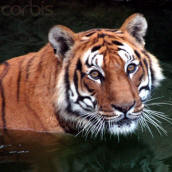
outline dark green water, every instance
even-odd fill
[[[68,135],[29,132],[23,131],[8,131],[4,136],[2,133],[0,140],[0,171],[3,172],[172,172],[172,125],[162,121],[162,125],[167,131],[169,135],[160,135],[152,126],[151,129],[154,136],[153,138],[147,129],[143,133],[140,128],[135,134],[128,136],[118,138],[114,137],[109,138],[108,135],[105,140],[85,139]],[[163,63],[162,65],[165,70],[166,80],[161,84],[163,85],[153,93],[153,98],[160,97],[151,102],[170,102],[172,98],[172,71],[171,73],[172,64]],[[172,118],[172,105],[162,105],[160,106],[154,106],[151,108],[160,111],[165,112],[165,114]]]

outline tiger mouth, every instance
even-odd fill
[[[109,115],[100,113],[98,114],[100,115],[106,120],[116,120],[119,116],[118,115],[110,114]]]
[[[110,126],[117,125],[119,128],[123,126],[129,126],[130,128],[130,126],[133,122],[137,122],[139,118],[139,117],[134,119],[130,119],[130,118],[125,117],[117,121],[109,120],[107,120],[105,121],[106,127],[107,125],[109,129],[109,124],[110,122]]]
[[[130,126],[132,122],[136,122],[138,119],[139,118],[135,119],[133,119],[125,118],[121,120],[116,123],[118,126],[119,127],[124,126],[125,125]]]
[[[114,121],[118,122],[123,120],[127,120],[125,119],[129,120],[133,120],[137,119],[141,116],[142,112],[143,111],[139,111],[135,113],[134,112],[131,116],[130,114],[131,117],[126,117],[126,115],[123,116],[125,117],[121,117],[121,115],[113,114],[112,113],[107,115],[107,114],[98,113],[104,118],[102,119],[104,119],[108,121]]]

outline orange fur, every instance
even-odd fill
[[[47,45],[38,52],[34,53],[30,53],[26,55],[11,59],[12,60],[7,61],[8,67],[6,67],[4,63],[0,66],[1,90],[0,102],[1,102],[0,110],[2,113],[0,117],[0,126],[5,128],[12,129],[17,129],[43,131],[51,131],[55,132],[58,131],[62,131],[62,128],[60,127],[55,115],[52,101],[52,97],[54,92],[58,73],[60,71],[60,67],[59,63],[57,59],[54,55],[53,50],[48,43]],[[3,108],[3,103],[5,104]]]
[[[129,109],[134,102],[135,108],[134,112],[140,112],[143,108],[138,88],[142,78],[149,76],[147,68],[150,68],[153,62],[155,67],[152,71],[158,70],[161,75],[161,70],[155,57],[150,54],[148,54],[144,48],[144,41],[142,37],[145,33],[140,31],[140,36],[137,32],[138,28],[134,29],[131,24],[137,25],[136,24],[138,19],[140,27],[140,22],[146,22],[140,15],[136,14],[127,19],[119,30],[109,29],[94,29],[76,34],[69,29],[63,26],[54,27],[53,30],[49,36],[50,43],[44,46],[40,51],[14,58],[3,63],[0,67],[0,127],[4,129],[13,129],[58,132],[64,132],[68,127],[71,128],[70,121],[60,120],[64,114],[58,110],[67,102],[63,102],[59,105],[58,100],[64,98],[62,93],[64,88],[60,90],[60,87],[66,87],[77,82],[77,89],[88,94],[89,90],[91,90],[97,101],[99,110],[107,117],[116,116],[113,105],[122,109]],[[97,45],[99,54],[103,55],[103,61],[102,68],[105,74],[104,82],[99,84],[90,79],[87,73],[88,68],[85,64],[83,57],[85,52],[93,48],[96,48]],[[125,63],[119,55],[118,53],[120,44],[124,45],[126,44],[132,49],[135,54],[135,58],[141,63],[138,70],[131,80],[124,69]],[[76,68],[79,60],[82,66],[82,71]],[[68,82],[65,86],[61,79],[65,80],[65,76],[68,77]],[[157,85],[161,79],[161,78],[155,78]],[[132,21],[137,15],[137,20]],[[53,52],[55,48],[58,52]],[[133,37],[135,33],[137,37]],[[80,76],[84,74],[83,78]],[[69,74],[66,76],[66,72]]]

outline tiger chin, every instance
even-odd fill
[[[132,133],[137,128],[139,119],[142,118],[145,102],[150,96],[152,88],[159,86],[160,82],[164,78],[157,58],[145,50],[144,46],[145,44],[144,38],[147,28],[147,22],[143,15],[136,13],[127,18],[119,29],[92,29],[87,31],[76,33],[64,26],[59,25],[52,28],[48,35],[49,43],[43,47],[40,51],[14,58],[3,63],[0,68],[0,94],[1,112],[0,127],[5,130],[12,129],[42,131],[55,132],[82,133],[95,135],[107,133],[113,134],[123,134]]]

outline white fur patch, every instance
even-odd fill
[[[133,49],[128,45],[129,44],[123,43],[123,46],[120,46],[118,47],[122,49],[118,51],[119,56],[124,60],[124,62],[128,63],[129,62],[133,60],[134,53]]]
[[[132,121],[130,125],[125,124],[121,126],[115,125],[109,129],[110,134],[117,135],[121,134],[125,135],[131,133],[133,133],[137,126],[138,125],[136,121]]]
[[[86,98],[83,100],[86,105],[87,103],[87,105],[92,107],[93,109],[93,103],[88,99]]]
[[[139,94],[139,95],[143,101],[144,100],[147,99],[150,93],[150,90],[142,89]]]
[[[156,88],[157,87],[159,86],[161,81],[166,78],[164,76],[164,74],[163,76],[162,70],[157,59],[156,58],[156,57],[149,53],[150,58],[151,60],[152,68],[154,75],[155,78],[153,79],[155,79],[153,84]]]
[[[98,67],[102,67],[103,63],[103,55],[99,54],[98,51],[92,52],[91,53],[91,49],[88,50],[88,51],[84,53],[83,60],[84,58],[84,62],[85,64],[88,59],[88,64],[90,65],[94,65],[96,67],[97,66]]]
[[[71,93],[71,90],[69,96],[72,101],[75,102],[77,100],[78,96],[76,89],[73,83],[70,85],[70,87],[72,91]],[[73,94],[72,95],[72,93],[73,93]]]

